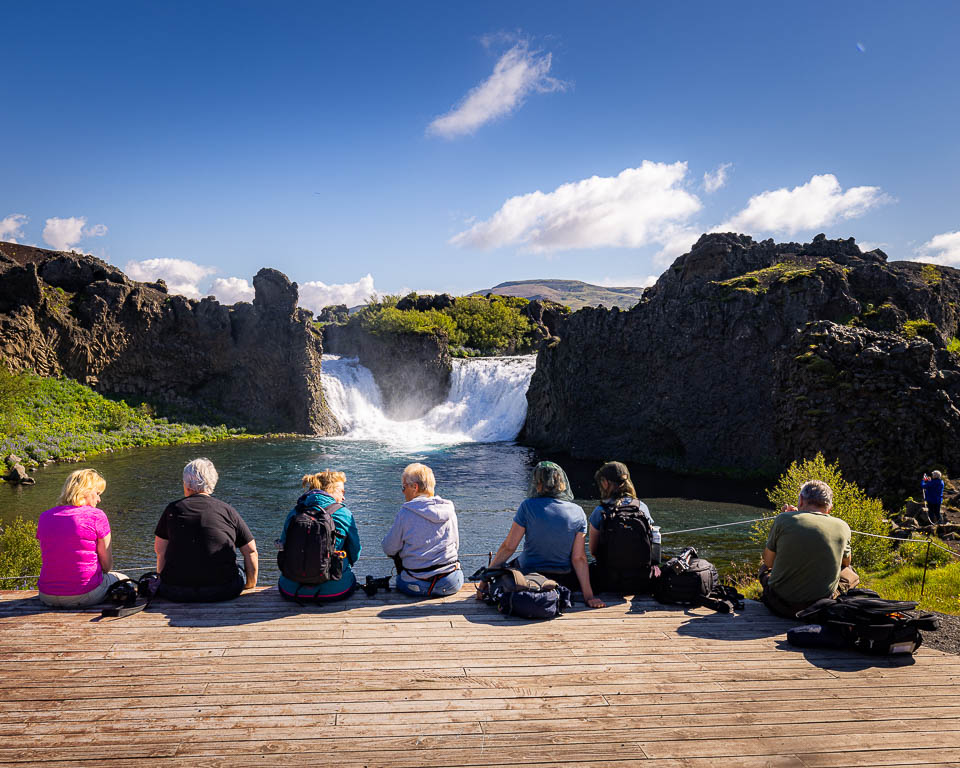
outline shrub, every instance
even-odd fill
[[[909,320],[904,323],[901,333],[904,337],[913,338],[920,336],[934,343],[939,334],[939,331],[936,325],[928,320]]]
[[[0,582],[0,589],[36,589],[37,578],[28,578],[39,574],[41,565],[41,556],[39,543],[36,538],[37,526],[36,522],[30,522],[18,517],[0,528],[0,577],[5,579],[16,578],[21,580]]]
[[[465,346],[492,353],[523,346],[523,340],[532,329],[529,319],[516,308],[503,301],[500,297],[491,297],[489,300],[481,297],[462,297],[457,299],[451,307],[446,310],[459,331],[463,334]]]
[[[960,340],[956,336],[952,336],[949,340],[947,344],[947,349],[951,354],[956,356],[960,356]]]
[[[460,336],[454,322],[449,316],[438,310],[416,311],[402,311],[393,306],[376,308],[369,306],[358,313],[360,325],[363,329],[375,334],[390,333],[442,333],[449,341],[460,342]]]
[[[832,488],[834,496],[833,515],[847,522],[852,530],[862,533],[889,536],[889,525],[884,521],[885,514],[880,501],[869,497],[854,483],[845,480],[841,475],[838,463],[828,464],[821,452],[814,459],[792,463],[773,488],[766,491],[773,508],[761,522],[755,523],[751,535],[752,539],[762,546],[766,541],[775,515],[786,505],[796,505],[800,489],[804,482],[813,479],[824,481]],[[889,563],[891,555],[891,541],[853,533],[852,539],[852,560],[854,568],[877,569]]]

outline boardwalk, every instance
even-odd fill
[[[869,659],[841,652],[800,652],[785,645],[787,623],[772,617],[755,602],[737,617],[662,607],[648,599],[617,601],[597,612],[582,608],[554,621],[537,623],[502,618],[467,592],[441,601],[416,603],[390,593],[323,608],[298,608],[282,601],[275,590],[263,588],[225,605],[194,606],[160,603],[130,618],[100,620],[97,611],[55,612],[43,609],[30,593],[0,592],[0,764],[131,766],[557,766],[783,766],[960,765],[960,658],[923,647],[908,663]]]

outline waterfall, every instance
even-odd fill
[[[369,440],[402,445],[429,445],[468,442],[494,442],[514,439],[522,427],[526,413],[526,393],[535,365],[535,355],[454,360],[448,399],[417,419],[406,421],[393,421],[384,412],[380,392],[372,374],[354,358],[342,358],[335,355],[323,355],[322,382],[327,403],[345,430],[344,439]]]

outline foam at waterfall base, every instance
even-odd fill
[[[526,393],[535,365],[535,355],[453,360],[450,391],[446,401],[432,408],[422,418],[406,421],[394,421],[384,413],[382,399],[373,375],[354,358],[343,358],[333,355],[323,355],[322,381],[327,403],[345,430],[344,439],[371,440],[404,446],[421,445],[439,445],[464,442],[495,442],[513,440],[522,428],[526,414]]]

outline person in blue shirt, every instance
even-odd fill
[[[936,470],[929,475],[923,475],[922,485],[924,497],[927,504],[928,513],[931,523],[938,524],[945,522],[944,518],[941,513],[944,485],[941,472]]]
[[[309,506],[311,502],[324,508],[337,502],[343,506],[330,513],[336,530],[335,539],[335,549],[346,552],[341,578],[320,584],[301,584],[280,574],[278,588],[283,598],[300,602],[331,602],[349,598],[357,588],[357,581],[350,567],[357,562],[361,549],[361,545],[358,531],[352,512],[344,505],[346,476],[344,472],[326,470],[312,475],[305,475],[302,479],[302,486],[307,491],[304,496]],[[279,543],[282,548],[285,541],[288,527],[296,514],[296,506],[286,517]]]
[[[594,595],[590,581],[585,543],[587,530],[587,521],[583,510],[572,501],[573,497],[568,480],[562,468],[553,462],[543,461],[534,468],[531,480],[530,497],[522,502],[515,515],[510,531],[488,567],[492,569],[506,565],[525,574],[534,572],[544,575],[573,590],[580,589],[587,605],[594,608],[604,607],[604,603]],[[522,540],[525,546],[518,558],[509,562]]]

